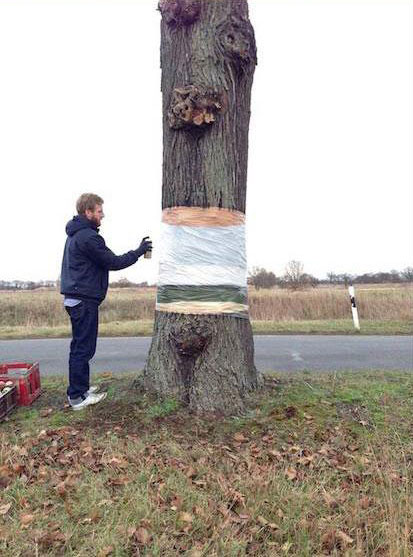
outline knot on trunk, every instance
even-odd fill
[[[222,102],[220,94],[211,90],[203,90],[193,85],[183,87],[174,89],[173,94],[172,101],[168,115],[169,124],[171,128],[192,130],[197,129],[205,129],[215,121],[215,116],[222,108]]]
[[[192,359],[196,359],[204,350],[208,343],[209,337],[208,335],[204,333],[199,329],[182,329],[178,332],[171,334],[178,356],[185,360]]]
[[[243,73],[250,67],[255,65],[257,61],[255,37],[253,28],[249,20],[242,17],[231,15],[229,18],[219,25],[217,31],[220,46],[225,56],[229,58],[235,67]]]
[[[160,0],[158,7],[166,23],[171,27],[188,26],[195,22],[199,16],[201,8],[201,0]]]
[[[200,327],[192,327],[188,325],[171,331],[170,336],[170,340],[179,359],[179,372],[181,379],[181,383],[184,387],[184,391],[182,394],[182,400],[186,403],[190,403],[190,393],[193,382],[194,374],[194,368],[196,360],[205,349],[209,341],[209,335],[203,331]]]

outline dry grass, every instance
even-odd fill
[[[67,325],[69,318],[63,307],[62,296],[55,290],[40,290],[32,292],[0,292],[0,326],[12,326],[37,327],[41,326],[54,327],[61,325]],[[152,320],[154,315],[155,291],[154,287],[146,289],[110,289],[107,298],[101,307],[100,316],[100,323],[104,323],[129,320],[138,321],[145,321]]]
[[[283,290],[269,290],[251,291],[249,297],[252,320],[275,320],[279,321],[298,320],[343,319],[351,317],[348,291],[343,288],[323,288],[294,292]],[[413,289],[408,287],[400,288],[360,288],[356,289],[356,298],[360,319],[373,320],[396,320],[407,321],[412,319],[413,296]]]
[[[348,319],[352,317],[347,290],[343,288],[321,288],[313,290],[294,292],[276,289],[255,291],[250,289],[249,299],[251,321],[272,321],[281,322]],[[68,317],[62,306],[62,297],[55,291],[36,291],[34,292],[0,292],[0,327],[55,327],[68,324]],[[380,284],[380,288],[360,287],[356,291],[360,320],[407,321],[412,320],[413,289],[408,287],[390,287],[384,288]],[[111,323],[129,321],[152,321],[154,316],[155,288],[145,289],[110,289],[106,301],[101,305],[100,323]]]
[[[0,554],[5,557],[58,556],[86,557],[133,556],[241,557],[246,556],[354,556],[407,557],[413,553],[412,461],[413,379],[411,374],[372,372],[367,373],[278,375],[250,400],[248,413],[241,418],[206,420],[189,414],[172,400],[158,402],[131,389],[132,376],[96,378],[109,393],[106,403],[76,414],[63,407],[65,387],[60,379],[47,379],[46,392],[32,408],[21,409],[0,427]]]

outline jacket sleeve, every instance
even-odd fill
[[[132,250],[122,255],[116,255],[107,247],[103,238],[99,234],[95,234],[87,238],[84,244],[84,248],[86,253],[95,264],[107,270],[120,270],[128,267],[134,264],[138,259],[137,250]]]

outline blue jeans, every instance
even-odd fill
[[[96,302],[82,300],[77,306],[65,308],[70,316],[72,327],[72,339],[70,347],[69,366],[69,385],[67,391],[67,395],[72,399],[85,398],[90,385],[90,371],[89,362],[95,354],[96,348],[98,329],[98,312],[99,304]]]

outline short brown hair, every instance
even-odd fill
[[[104,202],[102,198],[95,194],[91,193],[83,193],[79,198],[76,203],[76,208],[79,215],[84,215],[87,209],[93,211],[94,211],[97,205],[102,205]]]

